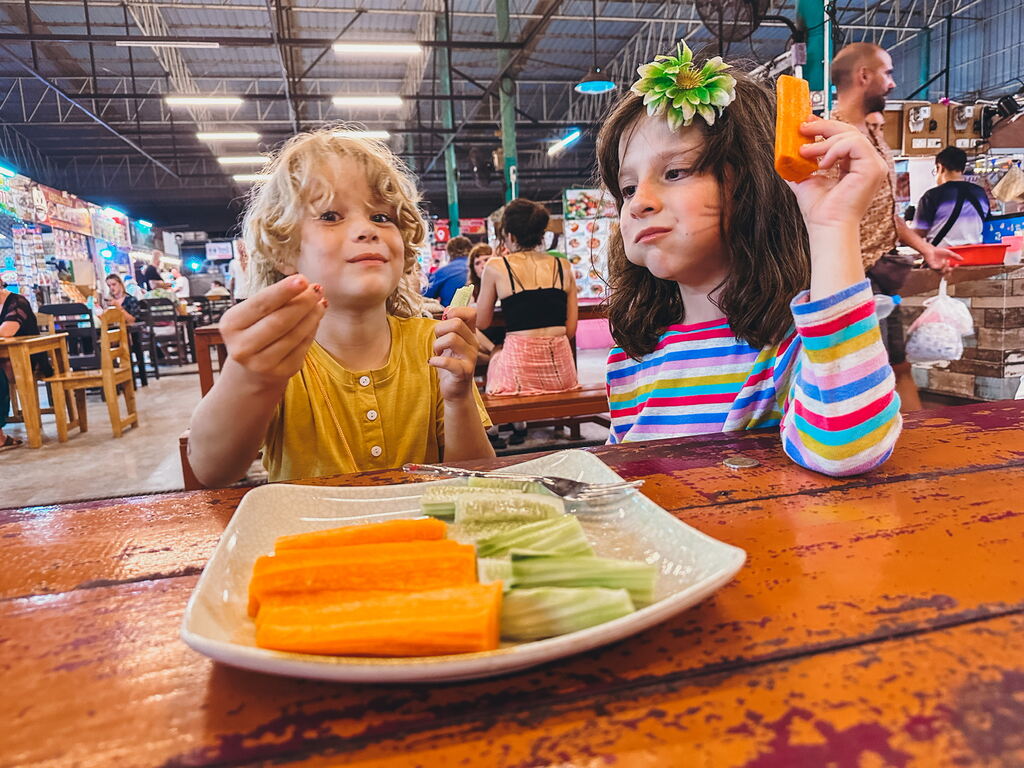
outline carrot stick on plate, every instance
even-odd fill
[[[814,142],[800,134],[800,126],[811,118],[811,110],[809,88],[806,80],[782,74],[777,82],[776,132],[775,139],[775,169],[782,178],[791,182],[802,182],[818,169],[817,163],[801,156],[799,152],[800,146]]]

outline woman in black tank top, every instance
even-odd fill
[[[538,250],[549,218],[546,208],[530,201],[517,198],[506,206],[502,221],[504,240],[509,252],[508,256],[490,259],[484,271],[477,307],[477,326],[484,331],[492,325],[496,303],[500,301],[507,332],[504,349],[492,359],[488,372],[488,394],[535,394],[564,391],[578,387],[569,338],[575,335],[578,312],[575,283],[570,268],[563,260]]]

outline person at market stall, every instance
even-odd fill
[[[953,146],[947,146],[935,157],[935,173],[937,186],[925,192],[917,206],[913,225],[915,232],[935,245],[954,246],[982,243],[984,223],[990,212],[990,204],[985,190],[979,185],[965,181],[964,174],[967,163],[967,155],[963,150]]]
[[[126,291],[126,287],[120,275],[111,272],[105,279],[109,296],[104,302],[107,307],[115,306],[120,308],[126,317],[126,323],[135,324],[140,312],[140,303]]]
[[[244,475],[259,450],[271,481],[398,467],[408,462],[462,461],[495,455],[484,433],[490,422],[474,382],[477,348],[471,307],[449,307],[441,321],[420,317],[419,256],[426,234],[414,178],[383,143],[341,135],[330,127],[291,137],[268,164],[268,179],[253,190],[243,224],[256,292],[226,312],[218,324],[229,354],[219,377],[193,414],[188,450],[195,477],[208,486],[234,482]]]
[[[206,297],[213,298],[229,297],[232,295],[220,280],[213,280],[211,287],[205,294]]]
[[[549,219],[549,213],[543,205],[518,197],[505,206],[500,229],[509,255],[490,259],[484,270],[477,308],[477,325],[484,331],[491,326],[496,304],[500,300],[507,331],[502,349],[492,356],[488,369],[486,390],[490,395],[541,394],[563,392],[578,388],[577,372],[569,339],[575,335],[578,311],[575,279],[564,260],[539,251]],[[525,428],[513,432],[512,444],[525,439]]]
[[[865,124],[869,131],[877,135],[881,135],[884,130],[885,122],[884,112],[880,111],[876,111],[870,113],[865,116]]]
[[[892,372],[881,341],[870,284],[865,278],[856,230],[887,168],[865,135],[841,122],[816,119],[805,122],[797,130],[811,141],[798,149],[801,157],[836,175],[813,174],[799,184],[788,185],[775,171],[774,146],[776,95],[762,82],[716,58],[698,61],[682,42],[673,53],[638,68],[642,76],[603,121],[596,147],[600,175],[620,214],[608,245],[609,280],[608,318],[616,347],[608,354],[607,375],[612,444],[778,426],[784,451],[800,466],[830,475],[853,475],[876,468],[892,454],[902,423]]]
[[[831,62],[831,74],[837,93],[832,119],[852,125],[868,138],[887,165],[888,172],[877,189],[859,227],[863,265],[875,293],[898,295],[912,266],[912,259],[897,252],[896,248],[901,243],[912,248],[922,255],[926,264],[933,269],[947,273],[960,257],[949,249],[935,246],[916,233],[898,213],[895,197],[895,166],[891,149],[887,145],[882,131],[868,126],[868,115],[885,110],[886,97],[895,87],[891,57],[885,49],[872,43],[860,42],[845,46]],[[894,371],[903,411],[920,410],[921,403],[910,365],[906,360],[904,332],[898,305],[888,317],[881,320],[882,336]]]
[[[147,292],[159,289],[169,289],[170,285],[164,278],[160,272],[161,261],[163,254],[159,251],[154,251],[151,263],[142,268],[140,277],[137,282],[143,290]]]
[[[231,260],[229,267],[228,286],[231,295],[237,301],[245,300],[250,295],[249,274],[249,255],[243,240],[239,238],[234,241],[236,257]]]
[[[39,329],[36,317],[28,300],[23,296],[8,290],[0,283],[0,338],[6,338],[39,335]],[[4,432],[11,406],[10,385],[13,375],[9,361],[5,359],[0,361],[0,452],[22,446],[24,442]],[[49,360],[45,353],[32,355],[32,366],[34,375],[41,377],[53,375]]]
[[[449,259],[449,263],[439,269],[431,275],[429,283],[423,294],[427,298],[437,298],[443,307],[447,307],[458,289],[467,284],[469,277],[469,262],[468,258],[473,245],[467,237],[457,236],[447,242],[446,249]]]
[[[172,267],[170,271],[172,278],[171,290],[178,299],[188,299],[191,294],[191,288],[187,276],[183,275],[178,267]]]

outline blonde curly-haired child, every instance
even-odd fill
[[[255,294],[225,313],[219,324],[229,355],[220,377],[193,414],[189,447],[190,462],[199,481],[212,487],[241,478],[260,449],[271,481],[395,467],[404,463],[479,458],[494,455],[484,430],[490,424],[472,378],[478,353],[472,308],[449,308],[441,322],[421,317],[416,254],[426,235],[414,179],[384,144],[325,128],[291,138],[268,164],[269,178],[252,191],[243,229]]]

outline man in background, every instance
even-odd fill
[[[154,251],[151,263],[142,269],[141,276],[138,280],[140,287],[146,292],[159,289],[170,289],[170,284],[165,281],[159,270],[163,254],[159,251]]]
[[[469,262],[468,257],[473,244],[466,236],[456,236],[447,242],[446,249],[449,259],[449,263],[434,272],[423,295],[428,298],[437,298],[442,306],[447,307],[450,303],[456,291],[469,282]]]
[[[868,137],[888,166],[889,172],[877,191],[859,228],[863,265],[875,292],[891,295],[899,293],[912,265],[911,260],[897,253],[896,248],[901,242],[919,252],[931,269],[947,271],[951,260],[961,258],[948,249],[936,247],[921,237],[897,213],[895,195],[895,165],[892,152],[886,143],[882,131],[868,127],[868,115],[884,111],[887,96],[895,87],[891,57],[885,49],[873,43],[852,43],[840,50],[831,63],[831,75],[838,95],[832,117],[852,125]],[[922,408],[910,364],[906,361],[904,334],[897,307],[890,316],[881,321],[881,332],[896,379],[896,387],[901,399],[901,410],[910,411]]]
[[[982,243],[984,221],[991,211],[986,191],[980,186],[963,179],[967,163],[967,155],[963,150],[953,146],[948,146],[935,157],[936,187],[925,192],[917,205],[914,226],[915,232],[935,245],[952,246]]]

